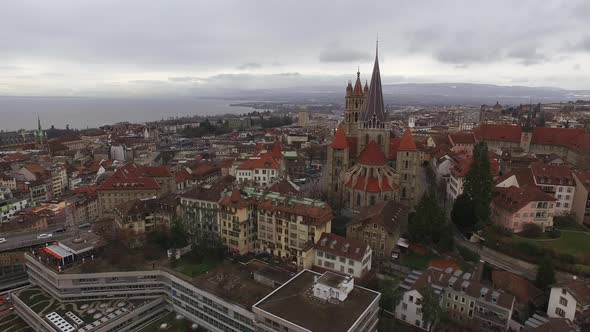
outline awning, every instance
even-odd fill
[[[42,250],[46,253],[49,254],[58,259],[61,259],[72,256],[74,255],[61,247],[57,245],[51,245],[46,247]]]
[[[396,244],[400,247],[407,248],[409,247],[409,241],[407,239],[403,238],[399,238]]]

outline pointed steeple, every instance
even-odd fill
[[[360,80],[360,68],[358,68],[357,71],[357,76],[356,81],[354,87],[353,95],[357,96],[361,96],[363,95],[363,91],[362,84]]]
[[[411,132],[410,128],[406,128],[406,129],[401,139],[399,146],[398,151],[416,151],[417,149],[416,145]]]
[[[38,128],[37,128],[40,132],[42,129],[42,128],[39,115],[38,116]]]
[[[378,40],[377,42],[375,60],[374,65],[367,101],[367,105],[366,110],[364,114],[364,121],[371,121],[374,115],[377,121],[384,122],[385,120],[385,111],[383,99],[382,88],[379,65],[378,54]]]
[[[345,135],[345,130],[342,124],[343,123],[340,123],[337,129],[335,134],[334,139],[331,145],[332,148],[340,149],[344,149],[349,147],[348,145],[348,141]]]

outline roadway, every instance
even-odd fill
[[[80,231],[78,228],[71,227],[65,231],[60,233],[55,233],[55,231],[60,229],[64,226],[54,226],[45,230],[24,232],[1,233],[0,237],[5,238],[6,242],[0,244],[0,252],[26,248],[43,244],[73,236]],[[48,234],[50,233],[54,235],[51,238],[41,239],[36,238],[41,234]]]
[[[472,243],[463,238],[461,234],[455,234],[455,240],[456,244],[466,247],[476,252],[480,255],[480,259],[497,268],[508,271],[526,278],[534,282],[536,278],[537,267],[536,265],[493,250],[487,247],[481,247],[477,244]],[[555,275],[558,282],[564,282],[572,280],[573,275],[569,273],[556,270]]]

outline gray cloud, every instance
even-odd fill
[[[332,43],[327,46],[320,52],[319,59],[320,62],[363,62],[371,58],[371,54],[365,51],[357,50],[349,48],[346,48],[337,43]]]
[[[202,78],[189,76],[183,76],[181,77],[170,77],[169,76],[168,81],[173,82],[195,82],[203,80]]]
[[[312,73],[317,76],[342,77],[345,81],[354,77],[357,64],[367,69],[373,57],[375,35],[379,34],[383,75],[401,73],[411,80],[458,76],[461,80],[500,83],[509,81],[501,77],[525,70],[531,84],[543,84],[546,71],[569,87],[590,86],[590,77],[573,79],[572,66],[589,67],[590,61],[584,52],[590,51],[590,23],[587,19],[590,3],[586,0],[536,0],[479,2],[456,0],[449,3],[432,0],[403,2],[371,0],[359,8],[357,0],[341,0],[337,6],[330,0],[270,1],[255,5],[241,0],[223,0],[204,6],[197,1],[146,2],[141,0],[91,0],[83,2],[52,0],[51,2],[13,1],[2,4],[3,16],[0,22],[0,52],[2,59],[0,70],[0,94],[36,94],[77,91],[103,84],[119,84],[121,93],[135,93],[150,81],[170,82],[172,92],[181,84],[214,84],[216,75],[250,70],[285,79],[281,84],[299,84]],[[42,73],[63,73],[62,77]],[[556,13],[566,19],[556,20]],[[279,75],[297,72],[301,75]],[[226,81],[230,88],[235,83]]]
[[[237,69],[241,70],[256,69],[262,68],[262,64],[255,62],[247,62],[238,66]]]

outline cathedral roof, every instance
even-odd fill
[[[367,100],[367,105],[366,109],[364,113],[364,121],[368,121],[372,119],[373,115],[375,115],[376,119],[382,122],[386,121],[385,120],[385,111],[382,91],[382,87],[380,73],[378,58],[378,54],[376,53],[374,66],[369,90]]]
[[[347,137],[346,139],[345,132],[344,128],[342,124],[343,123],[340,123],[336,131],[331,147],[333,148],[342,149],[347,148],[349,147]]]
[[[274,145],[271,154],[272,152],[272,156],[275,160],[279,160],[282,159],[282,155],[281,148],[279,141],[277,140]]]
[[[354,88],[353,95],[356,96],[364,96],[363,89],[360,79],[360,71],[357,71],[357,77]]]
[[[352,180],[347,183],[346,182],[346,186],[351,187],[356,190],[366,191],[375,193],[376,192],[381,192],[388,191],[397,190],[400,188],[393,182],[393,186],[389,184],[388,180],[384,177],[380,181],[377,177],[372,177],[368,178],[363,176],[357,176],[356,180]]]
[[[401,139],[398,150],[401,151],[415,151],[417,150],[416,145],[414,140],[410,129],[408,128],[407,127]]]
[[[383,152],[380,148],[375,141],[370,141],[361,153],[358,159],[359,163],[367,165],[383,165],[387,163],[386,157]]]

